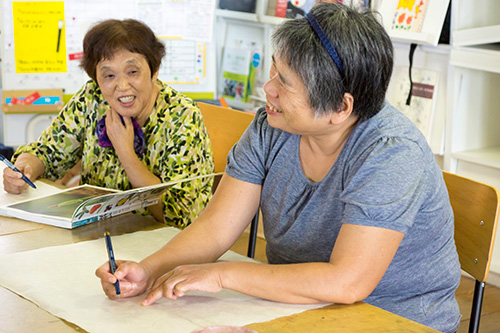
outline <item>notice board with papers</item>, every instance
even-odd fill
[[[133,18],[146,23],[165,44],[167,52],[160,68],[159,78],[181,92],[199,94],[203,99],[215,96],[216,84],[215,49],[213,35],[215,0],[174,0],[152,1],[126,0],[117,1],[111,0],[21,1],[1,0],[0,48],[2,63],[2,89],[7,90],[36,89],[63,89],[64,94],[75,94],[89,78],[79,67],[79,61],[82,55],[82,43],[84,35],[91,26],[100,20]]]

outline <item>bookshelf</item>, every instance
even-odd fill
[[[452,5],[452,30],[451,34],[452,48],[450,53],[448,106],[446,116],[446,144],[444,164],[445,169],[463,176],[472,178],[488,184],[500,189],[500,132],[497,127],[500,120],[500,95],[497,90],[500,85],[500,14],[500,2],[495,0],[481,0],[472,2],[464,0],[453,0]],[[492,263],[490,269],[491,273],[489,279],[493,284],[500,285],[500,238],[497,233],[496,244],[494,248]]]
[[[268,0],[256,0],[256,13],[249,13],[220,9],[216,9],[216,31],[215,29],[217,44],[217,66],[219,75],[218,80],[220,83],[222,77],[219,70],[222,68],[222,59],[225,46],[234,44],[234,41],[244,39],[262,44],[263,52],[261,67],[256,77],[257,91],[250,97],[251,101],[247,103],[235,100],[226,100],[230,106],[238,109],[249,110],[265,104],[265,96],[261,88],[267,79],[271,64],[271,57],[272,53],[270,39],[276,25],[280,24],[287,19],[278,17],[267,15],[268,5]],[[218,86],[218,92],[221,93],[221,83]]]

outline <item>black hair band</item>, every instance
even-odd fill
[[[322,43],[325,47],[338,68],[342,75],[344,74],[342,63],[335,49],[331,43],[323,30],[314,16],[310,11],[306,16],[307,19],[310,24]]]

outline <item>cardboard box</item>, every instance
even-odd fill
[[[60,111],[64,105],[62,89],[40,89],[36,90],[3,90],[2,99],[2,112],[6,114],[11,113],[54,113]],[[24,99],[30,100],[31,104],[23,104]],[[38,97],[36,99],[32,98],[34,96]]]

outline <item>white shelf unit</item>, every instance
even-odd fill
[[[222,17],[241,20],[246,21],[258,22],[258,19],[257,14],[253,13],[242,12],[223,9],[216,9],[215,13],[217,17]]]
[[[451,52],[450,59],[452,87],[450,106],[447,113],[447,149],[448,153],[445,160],[445,168],[453,172],[462,174],[463,168],[463,163],[476,165],[483,167],[491,168],[491,172],[485,172],[481,167],[481,172],[473,173],[467,170],[467,176],[486,182],[491,185],[500,188],[500,133],[498,124],[500,123],[500,51],[465,48],[454,48]],[[488,174],[497,174],[497,177],[489,177]]]
[[[264,58],[267,53],[266,36],[266,26],[254,20],[252,16],[246,16],[246,19],[240,19],[230,16],[231,12],[226,10],[220,10],[217,12],[225,12],[223,16],[217,15],[216,20],[216,41],[217,39],[216,52],[217,66],[218,96],[222,96],[223,84],[223,73],[222,66],[224,51],[224,47],[238,47],[239,41],[253,42],[262,45]],[[249,110],[255,107],[255,103],[244,103],[240,101],[226,98],[226,102],[232,107],[240,109]],[[262,68],[255,77],[260,80],[264,74]],[[261,67],[265,63],[265,59],[262,59]],[[258,86],[258,81],[255,85]]]
[[[446,118],[446,143],[444,165],[445,170],[486,183],[500,190],[500,110],[500,1],[494,0],[480,0],[476,1],[454,0],[452,4],[452,29],[451,34],[452,46],[450,57],[448,104]],[[496,285],[500,285],[500,234],[497,233],[490,273],[488,281]]]
[[[447,89],[448,67],[451,47],[449,45],[427,46],[419,45],[415,52],[413,60],[413,69],[425,69],[438,72],[438,82],[436,91],[437,97],[435,108],[432,114],[431,127],[431,134],[429,138],[429,143],[438,161],[442,165],[445,144],[444,140],[445,126],[445,119],[447,107]],[[410,42],[393,42],[395,58],[394,65],[395,69],[398,67],[409,67],[409,56]],[[396,80],[391,80],[388,88],[387,97],[388,101],[393,105],[396,98],[395,93]],[[393,73],[393,78],[396,74],[396,69]]]
[[[271,66],[271,57],[273,52],[271,48],[271,36],[276,26],[287,19],[267,15],[268,0],[256,0],[256,13],[247,13],[222,9],[216,9],[216,29],[217,53],[218,95],[221,96],[222,86],[222,59],[224,50],[224,46],[234,45],[234,41],[244,39],[259,43],[263,46],[262,66],[256,78],[259,82],[256,82],[257,92],[250,97],[251,102],[245,103],[236,100],[226,99],[226,102],[231,106],[239,109],[250,110],[265,104],[265,97],[261,89],[263,85],[267,80],[269,71]]]
[[[452,16],[454,19],[452,37],[454,46],[468,46],[482,44],[498,43],[500,38],[500,1],[494,0],[478,0],[474,1],[454,0],[452,8]]]

